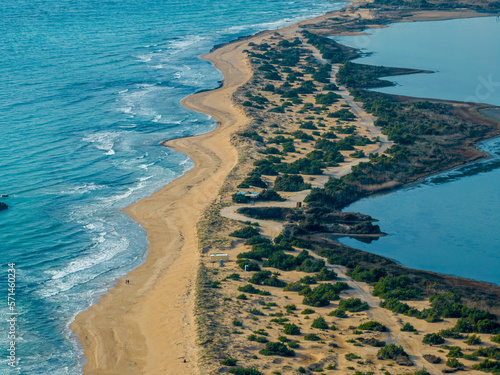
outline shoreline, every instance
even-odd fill
[[[246,122],[246,117],[234,104],[226,105],[235,89],[249,78],[251,71],[242,59],[225,62],[222,56],[229,54],[241,55],[242,43],[229,45],[203,56],[217,67],[224,72],[223,86],[215,90],[200,92],[186,98],[181,102],[188,108],[209,114],[217,120],[218,126],[213,131],[200,135],[167,141],[162,144],[189,155],[195,163],[195,167],[154,194],[124,209],[135,221],[141,224],[148,234],[149,246],[147,261],[125,277],[131,282],[125,286],[125,278],[121,279],[93,306],[79,314],[71,326],[83,347],[87,361],[83,372],[91,374],[107,374],[122,371],[129,373],[197,374],[194,317],[194,292],[200,257],[197,244],[196,223],[204,210],[216,197],[224,179],[237,162],[237,152],[230,144],[230,135]]]
[[[247,43],[276,32],[284,33],[297,29],[303,24],[315,23],[328,18],[333,12],[324,15],[299,22],[280,29],[263,31],[214,48],[201,58],[211,61],[224,75],[221,86],[212,90],[202,90],[183,99],[181,103],[187,108],[210,115],[217,121],[217,128],[205,134],[166,141],[161,144],[170,147],[176,151],[188,154],[195,163],[195,167],[150,196],[131,205],[124,210],[135,221],[141,224],[148,234],[149,245],[147,261],[121,279],[94,305],[77,316],[71,327],[83,346],[87,362],[84,367],[84,374],[108,374],[123,371],[130,373],[198,374],[195,321],[194,308],[196,276],[199,268],[201,255],[198,249],[196,224],[204,210],[216,199],[223,182],[238,160],[237,150],[231,143],[231,134],[246,123],[247,118],[243,111],[232,101],[232,94],[252,76],[252,70],[243,51]],[[130,284],[125,286],[125,279],[130,279]],[[189,362],[183,363],[185,357]]]

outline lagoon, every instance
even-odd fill
[[[378,224],[388,235],[367,245],[352,238],[341,238],[340,242],[363,250],[392,258],[406,266],[490,282],[500,285],[500,221],[500,139],[485,141],[480,147],[494,157],[427,179],[419,184],[388,194],[362,199],[343,210],[362,212],[380,220]],[[500,105],[500,67],[498,63],[500,56],[500,22],[494,17],[432,22],[400,23],[383,29],[369,30],[373,35],[335,38],[340,42],[355,47],[362,48],[366,56],[355,61],[361,63],[432,70],[434,74],[421,74],[396,77],[396,86],[376,90],[384,93],[430,98],[472,101]]]

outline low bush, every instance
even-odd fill
[[[315,313],[315,310],[308,308],[305,309],[300,313],[306,315]]]
[[[312,188],[310,184],[304,183],[303,177],[300,175],[295,175],[285,174],[277,177],[274,186],[274,190],[279,191],[286,191],[290,192],[304,190]]]
[[[358,327],[358,329],[363,330],[368,330],[373,331],[384,332],[388,331],[387,327],[378,322],[374,321],[370,321],[360,324]]]
[[[389,344],[379,350],[377,354],[378,359],[396,359],[399,357],[408,357],[408,355],[401,346],[398,346],[394,344]]]
[[[235,231],[230,234],[230,236],[240,238],[244,238],[246,239],[259,235],[259,230],[251,226],[248,226],[241,229]]]
[[[304,340],[311,341],[317,341],[321,340],[321,338],[315,334],[309,334],[304,336]]]
[[[406,332],[415,332],[416,330],[412,324],[408,323],[406,323],[401,329],[401,331]]]
[[[334,310],[329,313],[328,312],[328,316],[334,316],[340,318],[346,318],[348,317],[345,311],[345,310],[339,308],[335,310]]]
[[[260,268],[258,264],[247,259],[238,259],[237,262],[238,266],[242,269],[245,270],[245,266],[249,266],[247,268],[248,271],[260,271]]]
[[[260,285],[264,285],[276,287],[285,287],[287,284],[283,281],[278,279],[278,275],[270,273],[272,272],[270,271],[262,271],[255,273],[249,280],[249,282],[255,284]]]
[[[288,357],[294,357],[296,352],[292,350],[287,347],[287,346],[280,342],[270,342],[268,343],[267,343],[265,348],[260,350],[259,353],[267,356],[274,355]]]
[[[259,336],[255,334],[251,334],[247,339],[250,341],[252,341],[260,343],[267,343],[270,341],[266,338],[261,336]]]
[[[430,333],[425,335],[422,342],[425,344],[439,345],[444,343],[445,342],[444,338],[440,335],[436,333]]]
[[[470,335],[464,342],[465,344],[470,345],[477,345],[481,343],[481,339],[478,335],[472,334],[474,335]]]
[[[360,359],[361,357],[353,353],[349,353],[345,354],[345,356],[346,360],[351,361],[355,359]]]
[[[326,322],[324,318],[320,316],[321,317],[315,318],[311,326],[312,328],[323,329],[329,329],[329,325]]]
[[[227,366],[236,366],[238,360],[233,358],[229,358],[222,361],[221,360],[221,364]]]
[[[453,368],[464,368],[464,365],[455,358],[449,358],[446,362],[446,366]]]
[[[284,331],[283,329],[284,334],[291,335],[300,335],[301,332],[300,327],[294,324],[290,324],[290,323],[284,325]]]
[[[357,312],[364,311],[369,309],[369,305],[365,302],[361,301],[361,299],[357,298],[348,298],[350,299],[343,300],[339,302],[339,309],[346,311],[353,312]]]

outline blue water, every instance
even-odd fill
[[[0,135],[0,194],[8,194],[9,198],[0,198],[11,207],[0,213],[0,285],[3,301],[0,305],[0,374],[80,374],[84,360],[81,349],[69,326],[75,315],[93,303],[115,280],[145,261],[147,242],[145,232],[120,210],[127,205],[149,195],[193,166],[186,156],[160,146],[161,140],[206,132],[214,128],[214,121],[204,115],[185,110],[179,103],[182,98],[198,90],[216,87],[223,76],[207,62],[197,57],[217,44],[264,29],[275,28],[341,7],[342,3],[323,0],[224,1],[217,0],[178,1],[168,0],[99,0],[6,0],[0,3]],[[16,263],[17,274],[16,291],[18,319],[17,370],[7,366],[7,265],[10,261]]]
[[[339,42],[360,49],[368,55],[355,61],[367,64],[421,69],[436,72],[432,74],[407,75],[389,78],[397,85],[376,90],[380,92],[418,97],[485,103],[500,105],[500,70],[498,62],[500,58],[500,18],[493,17],[441,21],[392,24],[386,28],[366,30],[370,35],[365,35],[346,37],[335,37]]]
[[[344,210],[363,212],[380,220],[378,224],[389,235],[367,244],[348,238],[339,239],[342,243],[374,253],[390,257],[409,267],[428,270],[490,282],[500,285],[500,170],[500,138],[484,142],[479,148],[492,155],[491,159],[472,164],[444,174],[427,179],[423,183],[385,195],[363,199],[349,206]],[[364,48],[368,55],[357,62],[389,66],[411,67],[432,70],[437,73],[405,76],[394,79],[398,86],[376,90],[384,92],[411,96],[473,101],[500,105],[500,67],[498,63],[500,56],[500,24],[495,17],[460,20],[396,24],[384,29],[378,29],[372,36],[337,38],[343,43]]]

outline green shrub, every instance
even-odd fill
[[[259,310],[260,309],[253,308],[249,310],[250,313],[254,315],[259,315],[263,316],[266,315]]]
[[[273,318],[275,319],[271,319],[271,323],[272,322],[282,325],[286,322],[290,320],[287,318]]]
[[[410,278],[406,275],[400,275],[402,276],[394,277],[387,276],[379,280],[374,286],[373,295],[385,299],[395,298],[399,300],[417,300],[421,299],[421,292],[416,289],[411,287],[411,282]]]
[[[250,341],[252,341],[260,343],[267,343],[270,341],[266,338],[261,336],[257,336],[256,334],[251,334],[247,339]]]
[[[326,281],[333,280],[337,278],[337,274],[332,270],[327,270],[326,266],[325,268],[324,266],[319,273],[314,276],[314,278],[318,281]]]
[[[478,364],[472,366],[473,371],[474,370],[478,370],[486,372],[491,372],[494,374],[498,374],[500,371],[500,361],[494,361],[487,359],[484,360],[484,361]]]
[[[298,341],[294,340],[287,342],[287,344],[290,348],[295,349],[299,347],[300,346]]]
[[[324,318],[320,316],[321,317],[315,318],[311,326],[312,328],[323,329],[329,329],[329,326],[326,322]]]
[[[285,336],[279,336],[278,338],[278,342],[279,341],[284,343],[292,341]]]
[[[378,359],[396,359],[399,357],[408,357],[408,355],[401,346],[397,346],[397,345],[391,343],[380,349],[377,353],[377,354]]]
[[[406,332],[415,332],[416,330],[413,325],[407,322],[401,329],[401,331]]]
[[[455,358],[449,358],[446,362],[446,366],[453,368],[464,368],[464,365]]]
[[[234,326],[243,326],[243,322],[240,320],[234,319],[232,323],[233,323]]]
[[[466,343],[468,345],[477,345],[481,343],[481,340],[479,336],[474,334],[472,335],[471,335],[463,342]]]
[[[275,273],[274,275],[269,271],[262,271],[255,273],[249,280],[249,282],[255,284],[260,285],[264,285],[276,287],[283,287],[287,285],[284,281],[278,279],[278,277]]]
[[[300,335],[300,327],[292,323],[288,323],[284,325],[284,331],[283,329],[284,334],[291,335]]]
[[[360,324],[358,327],[358,329],[363,330],[368,330],[373,331],[384,332],[388,331],[387,327],[378,322],[374,321],[370,321]]]
[[[353,353],[349,353],[345,354],[345,356],[346,360],[351,361],[355,359],[360,359],[361,357]]]
[[[230,236],[240,238],[250,238],[254,236],[259,235],[259,230],[251,226],[248,226],[241,229],[235,231],[230,234]]]
[[[315,310],[308,308],[305,309],[300,313],[306,315],[315,313]]]
[[[367,310],[369,309],[369,305],[365,302],[362,301],[358,298],[348,298],[350,299],[343,300],[339,302],[339,309],[346,311],[354,312],[358,312],[362,311]]]
[[[429,333],[431,334],[426,334],[423,339],[423,343],[426,344],[439,345],[444,343],[445,341],[442,336],[436,333]]]
[[[348,317],[345,311],[345,310],[339,308],[339,309],[334,310],[329,313],[328,312],[328,316],[334,316],[340,318],[346,318]]]
[[[238,291],[245,293],[254,294],[258,294],[263,291],[260,291],[262,290],[256,288],[252,285],[251,284],[247,284],[247,285],[239,287],[238,286]]]
[[[451,346],[453,347],[449,347],[449,352],[447,355],[447,357],[458,358],[462,358],[463,356],[463,354],[461,348],[458,346]]]
[[[466,337],[466,336],[457,331],[453,329],[443,329],[438,332],[438,334],[444,338],[463,339]]]
[[[321,340],[321,338],[315,334],[311,334],[313,333],[306,335],[304,336],[304,340],[313,341],[317,341]]]
[[[284,174],[276,178],[274,186],[274,190],[279,191],[288,191],[292,192],[295,191],[299,191],[311,188],[311,185],[304,183],[303,177],[299,175]]]
[[[267,343],[265,348],[259,351],[260,354],[268,356],[273,355],[288,357],[294,357],[296,352],[292,350],[287,347],[287,346],[280,342],[271,342]]]
[[[328,106],[333,104],[339,100],[337,99],[341,98],[341,96],[337,94],[332,92],[328,92],[327,94],[317,94],[315,97],[315,103],[318,104]]]
[[[233,358],[229,358],[222,361],[221,360],[221,364],[227,366],[236,366],[238,360]]]
[[[275,86],[271,84],[267,84],[262,90],[263,91],[274,92],[275,90]]]
[[[258,264],[247,259],[238,259],[236,262],[241,269],[245,270],[245,266],[248,266],[247,270],[250,271],[260,271],[260,268]]]
[[[499,343],[500,345],[500,333],[498,334],[490,337],[490,340],[495,343]]]

